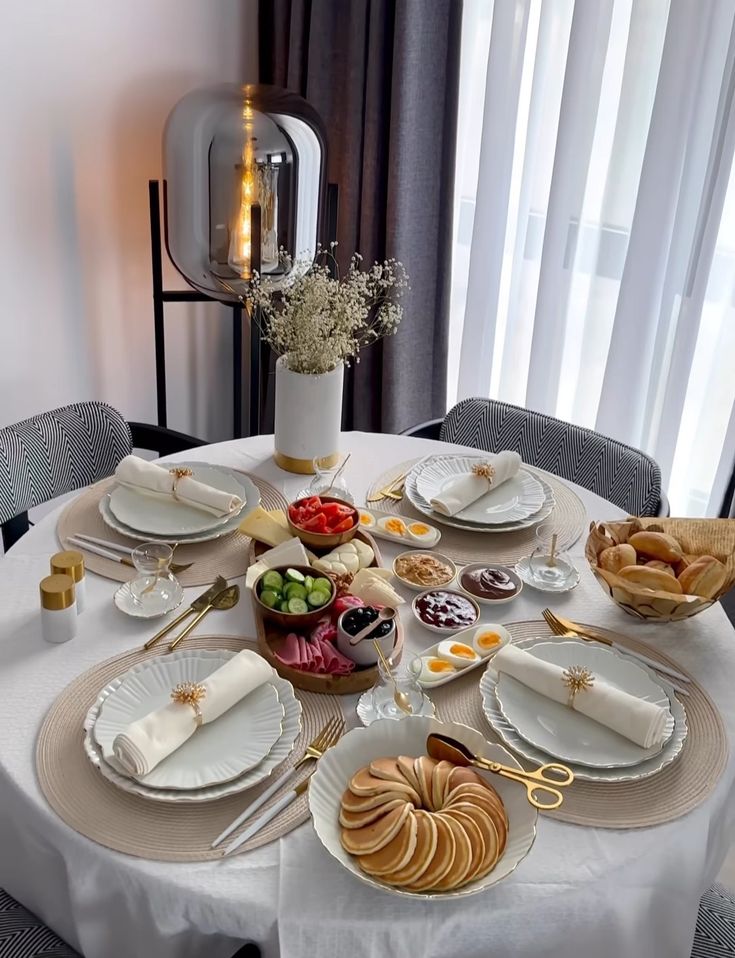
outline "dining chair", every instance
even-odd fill
[[[735,958],[735,892],[718,883],[714,883],[701,898],[694,940],[690,958]]]
[[[135,448],[151,450],[162,456],[203,445],[204,441],[170,429],[137,422],[128,423],[118,411],[104,402],[85,401],[42,413],[16,424],[0,428],[0,522],[4,549],[9,549],[29,528],[28,510],[65,493],[81,488],[113,474],[118,463]]]
[[[3,890],[0,888],[0,957],[5,958],[68,958],[82,958],[79,954],[60,938],[39,919]]]
[[[495,452],[506,449],[516,450],[528,465],[535,466],[578,484],[615,504],[634,516],[665,516],[669,514],[668,501],[662,489],[660,468],[653,458],[639,450],[587,428],[571,424],[550,416],[495,400],[475,397],[461,400],[441,419],[432,420],[405,430],[402,435],[440,440]]]

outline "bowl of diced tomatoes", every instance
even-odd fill
[[[359,529],[359,514],[355,507],[343,500],[329,496],[312,496],[295,501],[288,507],[287,514],[290,529],[302,542],[316,549],[330,549],[351,540]]]

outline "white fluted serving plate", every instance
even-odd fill
[[[284,710],[273,683],[268,682],[253,690],[214,722],[201,725],[188,740],[139,781],[150,787],[190,790],[231,781],[262,762],[282,733]],[[114,763],[113,743],[116,736],[125,730],[130,723],[169,703],[172,689],[181,682],[201,682],[227,661],[223,653],[207,650],[183,650],[178,653],[164,655],[139,664],[129,671],[103,701],[93,730],[94,738],[107,762]]]
[[[103,777],[122,790],[149,800],[168,802],[203,802],[215,800],[245,791],[266,780],[290,755],[301,730],[301,702],[296,698],[292,684],[274,672],[272,681],[284,710],[282,734],[261,763],[230,782],[189,790],[178,790],[155,788],[144,785],[115,766],[114,759],[109,763],[105,760],[100,747],[94,740],[93,730],[101,705],[111,690],[109,686],[105,688],[87,714],[84,725],[85,733],[84,746],[87,757],[99,770]],[[221,651],[222,663],[233,656],[235,652]]]
[[[668,712],[663,741],[646,749],[575,710],[537,693],[512,677],[501,673],[496,681],[495,694],[499,708],[507,723],[514,727],[520,736],[534,746],[562,761],[597,768],[617,768],[636,765],[661,753],[674,731],[674,719],[671,713],[669,697],[656,679],[637,663],[618,654],[616,650],[582,641],[541,640],[525,649],[542,660],[566,668],[576,665],[585,667],[609,684],[636,697],[661,706]],[[488,668],[493,669],[492,660]]]
[[[380,719],[363,728],[355,728],[345,734],[334,747],[329,749],[318,763],[309,788],[309,805],[316,833],[327,851],[348,871],[367,884],[398,896],[425,899],[440,899],[466,897],[488,889],[512,873],[529,852],[535,839],[538,813],[527,801],[525,786],[481,770],[475,770],[490,782],[502,799],[509,822],[506,846],[493,870],[483,878],[450,892],[412,892],[386,884],[362,872],[355,858],[343,849],[340,840],[339,814],[341,797],[354,773],[376,758],[395,755],[420,756],[426,754],[426,738],[433,732],[449,735],[463,743],[479,755],[515,768],[521,767],[516,759],[503,747],[486,741],[480,732],[460,723],[442,722],[435,718],[412,716],[400,720]]]
[[[524,467],[524,472],[528,473],[542,488],[544,495],[543,501],[539,509],[525,519],[492,524],[474,522],[463,519],[459,516],[447,517],[433,510],[429,501],[418,491],[417,480],[425,460],[420,460],[411,470],[405,480],[405,494],[414,507],[433,522],[475,533],[496,533],[518,531],[537,525],[551,514],[556,504],[552,488],[537,472]]]
[[[483,525],[494,525],[523,520],[536,513],[541,507],[545,498],[542,486],[528,471],[521,467],[518,473],[465,507],[453,517]],[[425,500],[429,502],[457,480],[472,473],[473,467],[487,462],[487,456],[440,455],[428,457],[416,471],[415,476],[417,490]]]
[[[581,780],[614,783],[642,780],[656,774],[676,759],[681,752],[688,733],[685,709],[677,697],[672,687],[662,682],[664,689],[667,693],[674,722],[673,733],[659,754],[634,766],[619,768],[593,768],[568,762],[576,778]],[[507,722],[498,705],[495,693],[496,680],[494,672],[487,668],[480,680],[480,688],[485,716],[493,729],[513,751],[533,763],[544,764],[553,761],[555,757],[532,745],[520,736],[512,725]],[[516,644],[521,648],[527,648],[536,643],[538,639],[528,639]],[[646,666],[642,666],[657,681],[661,681],[660,677]]]
[[[196,479],[218,489],[240,497],[244,503],[241,509],[229,516],[219,517],[180,502],[117,485],[100,501],[100,511],[104,520],[113,528],[135,538],[198,541],[199,537],[212,538],[234,529],[260,502],[260,492],[250,478],[228,467],[210,465],[199,462],[181,462],[174,465],[191,469]]]

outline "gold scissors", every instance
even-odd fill
[[[574,780],[574,774],[569,767],[555,762],[544,764],[532,771],[513,768],[473,754],[464,744],[448,736],[433,732],[427,739],[427,748],[429,755],[438,760],[444,759],[457,765],[468,766],[473,765],[524,785],[529,803],[538,810],[552,810],[559,807],[563,801],[563,796],[559,788],[569,786]],[[540,796],[550,796],[550,801],[541,801]]]

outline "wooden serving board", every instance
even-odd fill
[[[378,666],[364,667],[357,666],[354,672],[344,676],[315,674],[286,666],[276,657],[275,653],[284,640],[287,633],[274,623],[265,621],[262,615],[260,607],[251,595],[256,625],[258,647],[263,656],[281,676],[290,681],[295,687],[314,692],[330,694],[355,694],[366,690],[375,685],[379,678]],[[374,552],[374,559],[370,567],[379,567],[382,563],[382,558],[374,537],[360,529],[355,536],[370,545]],[[400,662],[404,638],[403,629],[399,618],[396,618],[396,640],[391,658],[394,663]],[[266,551],[268,547],[252,540],[250,547],[250,564],[255,562],[260,554]],[[327,548],[324,553],[333,551]]]

